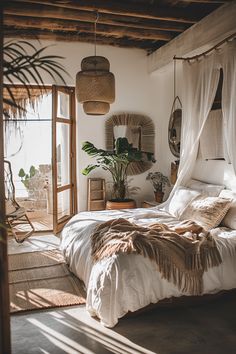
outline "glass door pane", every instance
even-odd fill
[[[57,186],[60,187],[60,186],[70,184],[70,129],[70,124],[67,124],[58,122],[56,126],[56,144],[57,166]]]
[[[71,88],[53,86],[53,159],[52,163],[53,167],[53,217],[54,215],[53,224],[54,224],[53,229],[55,233],[59,232],[67,221],[77,212],[76,193],[75,161],[75,126],[75,90]]]
[[[70,95],[65,92],[59,91],[58,90],[57,108],[57,115],[59,118],[70,119]]]
[[[52,122],[52,93],[48,92],[47,94],[43,95],[33,110],[28,102],[25,108],[26,112],[24,120],[18,115],[13,119],[4,122],[4,139],[5,149],[4,153],[5,159],[11,163],[13,177],[13,181],[15,188],[15,197],[20,206],[24,208],[36,231],[43,231],[52,230],[53,226],[52,193]],[[19,89],[19,93],[23,88],[18,85],[15,90]]]
[[[70,190],[68,189],[58,193],[58,218],[59,220],[62,219],[69,217],[71,213],[70,208]]]

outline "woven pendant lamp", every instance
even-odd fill
[[[115,80],[114,76],[110,71],[110,64],[107,58],[100,56],[96,56],[96,24],[98,20],[98,13],[97,15],[95,25],[95,55],[84,58],[81,63],[81,71],[77,73],[76,78],[76,91],[78,102],[83,103],[83,108],[85,113],[89,115],[103,115],[109,112],[110,104],[114,102],[115,98]]]

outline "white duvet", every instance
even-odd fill
[[[122,217],[128,219],[137,224],[144,224],[157,222],[164,223],[170,226],[178,224],[178,221],[167,213],[163,211],[153,208],[149,209],[137,209],[91,212],[82,212],[72,218],[64,228],[61,235],[61,248],[71,271],[78,277],[84,281],[87,291],[87,296],[86,307],[91,316],[97,316],[103,325],[108,327],[112,327],[116,325],[119,319],[129,311],[135,311],[152,303],[156,303],[162,299],[172,297],[179,297],[183,294],[175,285],[162,278],[157,269],[156,263],[140,255],[132,254],[119,254],[102,260],[94,264],[91,259],[90,236],[95,227],[99,223],[115,218]],[[203,277],[204,289],[203,293],[215,293],[221,290],[225,290],[236,288],[236,230],[218,228],[211,231],[217,236],[217,242],[223,261],[220,266],[212,268],[205,272]]]

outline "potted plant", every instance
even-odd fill
[[[140,161],[155,161],[152,153],[143,152],[134,147],[128,142],[127,138],[121,138],[121,137],[116,140],[114,150],[110,151],[105,150],[96,148],[92,143],[87,141],[83,143],[82,150],[86,152],[90,156],[96,158],[96,164],[90,164],[82,171],[83,175],[88,175],[90,172],[100,166],[103,170],[110,172],[113,182],[113,199],[107,202],[106,209],[134,208],[136,205],[134,200],[126,198],[127,190],[127,171],[129,166],[131,162]]]
[[[149,172],[146,178],[146,180],[149,180],[152,184],[154,188],[155,200],[160,203],[164,200],[163,199],[165,188],[167,186],[171,186],[169,179],[160,172]]]

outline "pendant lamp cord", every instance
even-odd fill
[[[95,58],[96,56],[96,39],[97,41],[96,35],[97,23],[99,18],[99,14],[97,10],[95,14],[96,15],[95,19],[94,28],[94,37],[95,51]]]

